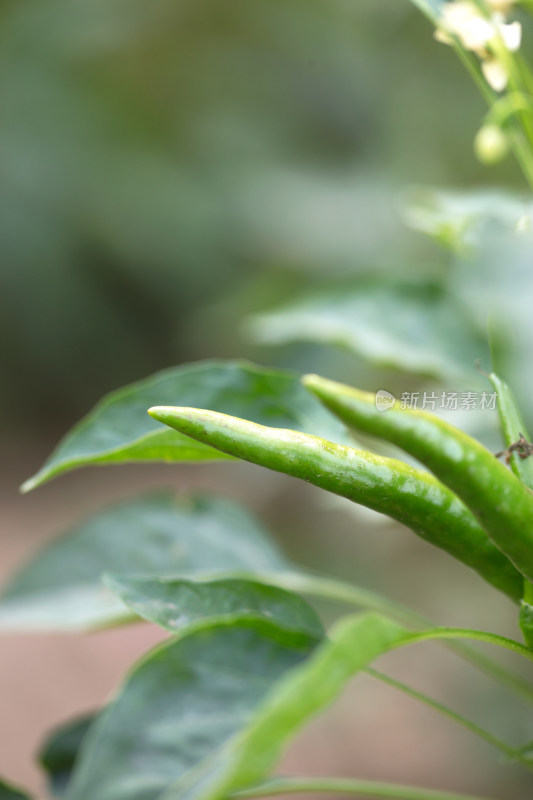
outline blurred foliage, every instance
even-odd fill
[[[91,0],[12,0],[0,8],[0,301],[0,409],[12,418],[30,411],[34,424],[79,416],[105,391],[164,366],[200,356],[256,355],[236,324],[249,311],[261,310],[326,274],[346,275],[380,268],[423,276],[443,270],[446,259],[440,251],[404,229],[398,210],[399,192],[408,183],[466,184],[481,180],[515,180],[518,173],[510,162],[488,174],[473,160],[471,142],[484,108],[451,52],[433,42],[430,24],[405,0],[253,0]]]

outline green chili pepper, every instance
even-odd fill
[[[304,385],[316,395],[328,408],[350,426],[391,441],[426,465],[440,480],[461,498],[496,545],[528,580],[533,581],[533,494],[501,463],[480,443],[435,415],[420,410],[402,409],[397,400],[389,410],[383,411],[376,409],[376,396],[311,374],[304,378]]]
[[[454,494],[431,475],[394,459],[381,457],[299,432],[270,428],[216,412],[185,408],[157,407],[148,411],[152,417],[189,436],[233,456],[307,481],[324,489],[388,515],[410,528],[417,534],[477,571],[486,580],[517,602],[522,596],[522,578],[509,561],[493,544],[471,514]]]

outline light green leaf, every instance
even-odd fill
[[[247,324],[252,336],[261,343],[272,345],[299,340],[340,345],[346,347],[372,363],[439,379],[459,378],[467,374],[472,377],[474,361],[487,355],[486,343],[461,306],[438,286],[368,280],[347,283],[305,295],[276,310],[253,316]]]
[[[92,728],[82,747],[68,794],[69,800],[153,800],[162,797],[173,782],[186,775],[205,759],[224,748],[230,738],[245,726],[258,703],[283,674],[306,659],[314,647],[315,639],[295,641],[294,635],[280,628],[273,622],[269,628],[247,621],[230,627],[217,625],[169,642],[151,652],[133,669],[120,693]]]
[[[200,497],[177,501],[171,494],[157,494],[113,507],[97,515],[45,548],[11,580],[0,598],[0,630],[73,630],[94,628],[131,618],[131,611],[101,583],[101,574],[108,571],[125,575],[189,577],[200,574],[211,575],[230,570],[259,571],[264,570],[279,571],[290,567],[258,521],[242,508],[230,502],[208,497]]]
[[[220,362],[206,361],[165,371],[108,395],[67,435],[38,472],[23,484],[22,491],[28,491],[62,473],[85,465],[148,461],[180,462],[227,458],[211,448],[194,442],[176,432],[163,429],[145,413],[150,406],[167,404],[200,406],[238,416],[246,416],[256,421],[278,427],[289,427],[327,436],[334,440],[344,440],[344,428],[299,386],[298,376],[290,372],[266,369],[242,362]]]
[[[404,213],[407,224],[414,229],[426,234],[453,251],[467,251],[481,244],[488,228],[510,233],[514,232],[520,220],[531,216],[532,210],[531,202],[520,196],[499,190],[487,189],[472,191],[455,191],[423,187],[411,190],[406,199],[406,209]]]
[[[0,800],[30,800],[30,796],[25,793],[6,783],[0,779]]]
[[[254,620],[259,627],[263,621],[270,625],[273,618],[281,628],[319,640],[323,635],[323,627],[314,609],[294,593],[260,582],[241,579],[226,579],[211,581],[192,581],[168,578],[137,578],[107,575],[104,581],[136,614],[174,633],[190,629],[199,629],[217,624],[233,625],[237,621]]]
[[[369,611],[375,611],[392,619],[409,628],[432,628],[436,626],[433,621],[391,599],[353,584],[344,582],[337,579],[303,573],[280,572],[275,574],[263,574],[256,576],[262,580],[304,595],[331,600]],[[508,689],[529,703],[533,702],[533,687],[523,678],[504,667],[497,661],[476,649],[461,642],[446,641],[446,647]]]
[[[497,402],[501,426],[506,447],[509,447],[515,443],[523,436],[529,441],[529,434],[521,413],[510,387],[498,376],[493,373],[489,376],[497,395]],[[510,465],[514,472],[528,488],[533,489],[533,456],[522,458],[516,450],[510,454]]]
[[[290,740],[306,722],[329,706],[354,674],[367,666],[376,658],[401,641],[407,635],[405,629],[393,622],[376,614],[366,614],[343,619],[332,631],[329,639],[319,646],[315,654],[297,669],[293,670],[276,683],[254,715],[252,720],[224,751],[216,753],[195,771],[176,782],[164,796],[164,800],[221,800],[237,791],[259,783],[270,776]]]
[[[72,720],[54,729],[45,742],[39,754],[38,759],[41,766],[47,774],[50,794],[56,797],[64,797],[81,744],[89,729],[96,719],[96,714],[90,713]]]
[[[492,373],[489,377],[497,394],[498,408],[504,440],[508,448],[506,458],[509,462],[512,470],[529,489],[533,490],[533,453],[521,450],[512,451],[509,449],[524,437],[526,449],[529,444],[529,435],[520,410],[510,387],[496,374]],[[530,581],[525,580],[522,600],[520,606],[519,624],[525,640],[529,647],[533,649],[533,586]]]
[[[164,796],[164,800],[219,800],[264,781],[276,766],[290,740],[306,722],[325,709],[338,695],[352,676],[368,666],[379,656],[394,648],[416,642],[434,639],[470,638],[502,646],[533,660],[533,653],[514,641],[498,636],[470,630],[438,628],[420,633],[412,633],[386,618],[376,614],[365,614],[342,619],[333,629],[330,636],[307,662],[288,673],[273,687],[245,729],[231,741],[228,747],[200,765],[196,772],[183,776]]]

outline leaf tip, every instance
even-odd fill
[[[39,473],[37,473],[22,483],[19,488],[19,492],[22,494],[26,494],[38,486],[41,482],[39,477]]]

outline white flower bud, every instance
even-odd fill
[[[508,74],[504,65],[495,57],[491,57],[484,60],[481,64],[481,70],[488,84],[497,92],[501,92],[506,88],[508,81]]]
[[[480,129],[475,138],[474,143],[474,150],[479,161],[485,164],[490,165],[498,163],[506,157],[509,151],[509,145],[507,137],[498,125],[492,124],[486,124]]]
[[[437,40],[447,44],[451,44],[453,35],[457,37],[464,48],[476,53],[481,58],[487,57],[490,44],[499,36],[508,52],[515,52],[520,48],[522,31],[521,24],[517,22],[507,24],[500,6],[491,6],[493,12],[490,17],[485,17],[476,5],[468,0],[456,0],[446,4],[443,9],[435,36]]]
[[[519,22],[514,22],[509,24],[499,25],[498,30],[501,36],[507,50],[511,52],[515,52],[521,47],[522,27]]]
[[[490,21],[482,16],[475,4],[466,0],[459,0],[455,2],[447,3],[444,7],[441,18],[441,24],[444,34],[448,33],[457,36],[463,46],[467,49],[479,53],[484,52],[487,44],[494,36],[494,28]]]

